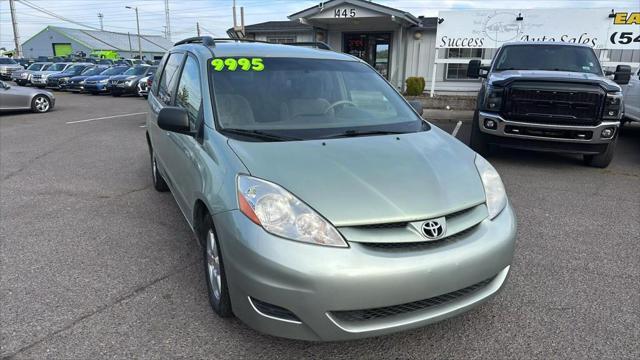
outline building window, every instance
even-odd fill
[[[281,44],[294,43],[296,42],[296,38],[295,34],[290,36],[267,36],[267,42]]]
[[[446,58],[461,59],[466,59],[483,58],[484,53],[484,49],[478,48],[449,48],[446,54]],[[445,80],[467,80],[467,72],[468,64],[446,64],[445,73]]]

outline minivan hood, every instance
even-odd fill
[[[433,127],[429,131],[399,135],[286,142],[246,142],[229,139],[229,144],[252,175],[278,184],[297,196],[337,226],[412,221],[437,217],[477,205],[485,201],[484,189],[474,162],[475,153],[463,144],[437,128]]]
[[[621,90],[620,86],[613,81],[603,76],[590,73],[559,71],[533,70],[507,70],[503,71],[492,72],[487,80],[489,84],[502,86],[516,80],[524,80],[562,82],[570,82],[594,84],[598,85],[610,92]]]

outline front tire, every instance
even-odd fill
[[[206,214],[201,233],[201,242],[204,244],[203,249],[204,266],[209,300],[212,308],[220,317],[225,318],[233,316],[230,297],[225,274],[224,265],[221,248],[210,216]]]
[[[608,144],[606,150],[602,153],[595,155],[583,155],[583,160],[586,165],[599,168],[607,168],[613,159],[617,142],[617,134],[610,144]]]
[[[48,112],[51,108],[51,100],[45,95],[38,95],[33,98],[31,105],[31,108],[33,112],[40,113],[44,113]]]
[[[166,192],[170,190],[165,180],[159,171],[157,162],[154,151],[150,147],[151,168],[152,172],[152,178],[154,189],[159,192]]]

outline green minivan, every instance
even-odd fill
[[[147,140],[150,153],[153,184],[158,191],[170,191],[201,244],[209,299],[214,312],[223,317],[235,316],[254,329],[277,336],[309,340],[344,340],[380,335],[423,326],[464,312],[494,296],[505,284],[513,257],[517,223],[498,172],[484,159],[461,142],[422,119],[419,113],[373,67],[350,55],[313,48],[201,37],[182,40],[164,56],[148,97]]]

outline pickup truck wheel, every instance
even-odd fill
[[[479,128],[479,115],[477,110],[474,114],[471,130],[470,143],[470,147],[475,151],[481,155],[486,156],[490,155],[490,145],[488,144],[487,137]]]
[[[159,171],[157,161],[154,153],[152,148],[150,148],[151,167],[153,184],[154,188],[159,192],[165,192],[169,191],[169,187],[163,177]]]
[[[205,215],[200,236],[202,237],[201,241],[205,244],[203,258],[209,300],[212,308],[219,316],[225,318],[233,316],[226,276],[221,248],[210,215]]]
[[[594,167],[602,168],[606,168],[611,162],[613,158],[617,142],[617,134],[613,141],[608,144],[606,149],[603,153],[595,155],[583,155],[583,160],[586,165]]]

